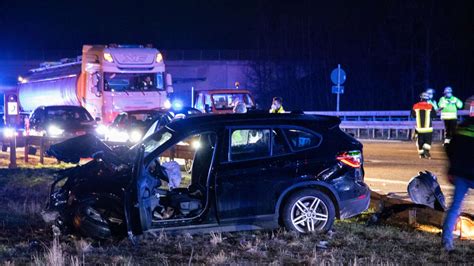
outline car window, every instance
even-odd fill
[[[298,129],[284,129],[284,131],[292,148],[297,151],[300,150],[312,147],[315,147],[319,145],[321,141],[321,137],[312,133]]]
[[[49,108],[45,110],[46,116],[48,121],[63,122],[89,122],[94,121],[92,117],[86,110],[87,109],[79,108],[57,108],[53,107],[55,108]]]
[[[112,124],[116,126],[120,124],[123,119],[125,115],[126,114],[121,114],[117,115]]]
[[[272,132],[273,139],[272,150],[272,155],[277,155],[289,153],[290,151],[286,141],[280,129],[273,129]]]
[[[41,122],[43,115],[43,111],[42,109],[38,109],[34,111],[30,118],[30,124],[36,125],[37,124]]]
[[[166,130],[160,132],[155,135],[151,137],[146,139],[143,143],[143,144],[145,148],[145,156],[146,156],[151,153],[170,139],[171,139],[172,135],[171,133]],[[147,137],[146,134],[145,137]]]
[[[270,156],[270,143],[271,139],[270,130],[268,129],[234,129],[231,133],[230,158],[231,161],[245,160],[262,157]]]

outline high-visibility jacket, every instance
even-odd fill
[[[416,118],[416,128],[415,128],[418,133],[429,133],[433,132],[432,123],[432,118],[435,114],[433,107],[431,104],[425,101],[422,101],[415,104],[412,109],[412,114],[414,114]]]
[[[280,106],[279,108],[275,110],[276,109],[270,109],[269,112],[272,113],[284,113],[285,111],[283,108],[283,106]]]
[[[434,100],[428,100],[427,102],[431,104],[433,107],[433,109],[434,111],[438,111],[439,107],[438,109],[438,105],[436,101]]]
[[[438,104],[439,108],[442,108],[441,115],[441,119],[446,120],[452,120],[457,119],[457,111],[462,108],[463,104],[457,97],[451,96],[450,98],[446,98],[445,96],[441,97]]]

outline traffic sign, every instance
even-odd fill
[[[346,74],[345,72],[342,68],[341,69],[339,64],[337,69],[336,67],[331,73],[330,77],[332,82],[336,85],[342,85],[346,80]]]
[[[341,86],[346,80],[346,74],[345,72],[341,67],[339,63],[337,67],[331,72],[330,76],[331,80],[335,85],[336,86],[332,86],[332,93],[337,95],[336,111],[339,112],[340,108],[340,94],[344,94],[344,88],[345,87]]]
[[[16,102],[9,102],[7,103],[8,115],[18,115],[18,103]]]
[[[332,86],[332,93],[335,94],[344,94],[344,86],[340,86],[334,85],[336,86]]]

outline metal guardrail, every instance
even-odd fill
[[[411,115],[411,111],[407,110],[397,110],[393,111],[342,111],[338,112],[334,111],[304,111],[305,114],[317,115],[321,115],[336,116],[340,117],[342,121],[411,121],[415,119]],[[459,117],[469,116],[469,110],[462,110],[458,112]]]
[[[341,118],[341,123],[340,127],[345,131],[352,134],[358,138],[370,138],[375,139],[379,136],[384,139],[402,139],[407,140],[411,139],[414,133],[415,123],[410,111],[406,110],[400,111],[353,111],[331,112],[305,111],[305,114],[337,116]],[[444,135],[444,123],[440,120],[433,121],[434,139],[442,140]],[[462,110],[457,113],[461,118],[465,116],[469,116],[469,111],[465,110]]]
[[[17,156],[16,151],[18,147],[24,147],[24,162],[28,164],[30,155],[35,155],[39,156],[39,163],[44,164],[44,160],[47,151],[51,145],[65,141],[68,138],[57,138],[42,136],[28,136],[18,135],[14,137],[0,137],[0,143],[2,146],[2,150],[6,151],[8,147],[10,151],[10,161],[9,168],[16,168],[17,164]],[[109,146],[126,145],[126,143],[110,142],[103,141]]]

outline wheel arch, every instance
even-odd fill
[[[325,193],[334,203],[335,209],[336,218],[340,219],[340,209],[339,204],[340,200],[338,195],[334,188],[328,184],[324,182],[318,181],[311,181],[305,182],[295,184],[291,186],[285,190],[281,194],[278,199],[275,208],[275,216],[278,224],[282,224],[281,217],[281,213],[285,203],[291,195],[299,191],[306,189],[313,189],[321,191]]]

